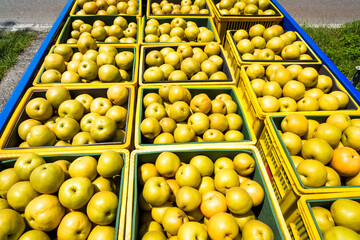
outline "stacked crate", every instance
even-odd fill
[[[331,91],[343,91],[349,96],[349,103],[343,110],[353,118],[358,118],[360,95],[316,45],[276,1],[270,1],[268,16],[264,9],[253,15],[238,14],[221,8],[219,0],[207,0],[196,3],[203,5],[204,10],[191,12],[189,6],[186,10],[172,12],[175,4],[189,5],[189,0],[166,0],[131,1],[126,4],[122,1],[99,1],[100,7],[95,11],[82,9],[83,3],[79,3],[75,0],[69,0],[14,92],[1,114],[0,121],[1,134],[0,143],[0,170],[11,168],[19,156],[28,153],[38,153],[48,162],[65,159],[71,162],[79,157],[86,156],[97,158],[106,150],[116,150],[125,162],[120,174],[117,217],[113,225],[116,229],[115,239],[138,239],[140,227],[143,223],[140,216],[143,211],[140,207],[142,186],[138,178],[138,170],[143,163],[155,163],[158,156],[165,151],[177,155],[185,165],[194,157],[200,155],[210,158],[213,162],[222,157],[233,159],[236,155],[245,153],[251,156],[255,161],[254,173],[248,177],[255,181],[264,189],[265,195],[263,203],[253,209],[257,218],[268,225],[272,230],[276,239],[317,239],[322,238],[311,210],[312,206],[327,206],[340,197],[358,200],[357,187],[313,188],[304,187],[279,132],[280,122],[288,113],[264,111],[261,107],[246,70],[253,64],[260,64],[265,69],[274,63],[286,66],[298,64],[304,67],[313,67],[321,74],[331,78],[333,85]],[[32,99],[45,96],[48,89],[55,86],[63,86],[69,90],[72,98],[84,94],[89,94],[96,98],[106,98],[108,89],[115,84],[119,84],[130,92],[126,102],[121,106],[127,110],[126,122],[121,137],[116,140],[82,145],[30,147],[23,143],[18,133],[19,124],[30,117],[26,114],[26,105]],[[243,124],[241,131],[243,140],[203,142],[201,134],[194,139],[184,142],[154,143],[154,138],[147,138],[141,130],[140,125],[146,119],[144,97],[148,94],[158,94],[160,89],[173,86],[182,87],[193,97],[205,93],[212,100],[221,94],[229,95],[236,106],[235,113],[241,117]],[[58,45],[70,46],[74,54],[79,51],[75,40],[78,33],[73,31],[73,22],[80,21],[91,26],[99,19],[109,27],[120,17],[136,24],[136,34],[130,32],[131,37],[102,39],[97,42],[97,48],[104,46],[114,46],[118,52],[129,51],[135,56],[131,67],[127,71],[128,77],[120,82],[82,81],[75,83],[43,82],[41,78],[46,70],[44,60],[47,54],[53,53]],[[213,42],[221,45],[219,56],[223,61],[221,71],[226,75],[226,79],[161,81],[144,81],[144,74],[149,67],[146,62],[146,57],[152,50],[160,51],[165,48],[176,50],[179,46],[186,45],[203,52],[209,42],[189,41],[167,41],[165,36],[160,42],[158,36],[147,37],[147,23],[170,24],[175,19],[182,19],[203,29],[207,28],[213,35]],[[250,28],[258,23],[267,28],[276,25],[280,26],[286,31],[293,31],[296,35],[296,39],[303,42],[311,59],[297,60],[249,60],[239,53],[234,36],[236,31],[242,29],[248,32]],[[329,111],[319,112],[304,112],[307,117],[324,122],[333,112]],[[111,2],[118,4],[105,8]],[[166,109],[170,104],[164,98]],[[180,121],[179,126],[187,122]]]
[[[125,216],[127,201],[130,151],[133,147],[133,129],[135,110],[135,103],[138,80],[139,36],[141,25],[141,1],[134,5],[137,10],[133,15],[121,15],[117,13],[113,15],[96,15],[92,13],[87,14],[81,13],[80,8],[76,1],[69,1],[62,12],[39,51],[41,55],[35,57],[29,68],[34,67],[33,71],[25,73],[23,79],[27,77],[26,84],[19,83],[18,88],[22,88],[21,93],[17,89],[14,93],[21,95],[8,118],[1,137],[1,170],[12,168],[19,157],[29,154],[38,154],[48,163],[52,163],[58,160],[66,160],[69,164],[83,158],[89,158],[99,160],[102,153],[112,150],[118,154],[123,164],[119,174],[109,181],[114,181],[113,189],[118,201],[114,219],[110,224],[115,230],[113,239],[122,239],[125,231]],[[23,143],[24,137],[17,134],[20,124],[30,118],[27,113],[26,107],[30,101],[36,98],[45,98],[48,90],[60,86],[65,88],[69,91],[71,99],[81,96],[91,97],[84,100],[84,111],[83,116],[87,114],[90,109],[85,109],[85,102],[94,99],[101,99],[106,102],[100,102],[100,107],[109,103],[108,89],[115,85],[128,93],[121,103],[111,103],[118,104],[125,114],[124,121],[119,128],[115,125],[116,133],[112,132],[112,138],[97,141],[82,139],[77,145],[70,140],[56,139],[55,146],[30,146]],[[127,52],[133,55],[133,60],[129,61],[129,66],[120,71],[122,82],[111,82],[101,81],[97,72],[101,65],[97,65],[95,75],[88,79],[78,79],[74,81],[68,77],[68,81],[58,81],[62,77],[66,79],[63,73],[68,70],[67,66],[73,56],[82,56],[87,53],[89,58],[96,66],[98,50],[102,46],[112,46],[118,53]],[[127,41],[113,38],[109,41],[103,38],[87,49],[78,49],[75,35],[80,34],[80,29],[74,30],[76,20],[93,28],[94,21],[101,20],[104,25],[110,26],[114,24],[114,20],[120,17],[133,25],[137,32],[128,33],[132,36],[127,37]],[[57,51],[62,46],[70,47],[72,53],[66,61],[65,69],[61,71],[56,81],[47,81],[44,76],[51,67],[45,65],[46,56]],[[56,229],[48,233],[51,238],[56,238]],[[54,127],[56,119],[52,122],[47,120],[47,127]],[[112,60],[105,59],[106,64],[113,61],[115,66],[115,52]],[[58,108],[54,107],[53,114],[59,114]],[[84,31],[89,33],[90,38],[94,37],[89,29]],[[79,76],[73,72],[72,76]],[[81,123],[81,130],[85,131]],[[113,166],[115,170],[120,166]],[[80,118],[77,120],[80,127]],[[45,124],[44,120],[39,124]]]
[[[204,155],[209,158],[214,162],[218,157],[226,157],[233,159],[238,153],[246,153],[251,155],[255,159],[256,171],[248,177],[259,183],[263,188],[268,190],[265,195],[264,202],[259,206],[254,208],[254,211],[259,220],[271,227],[276,239],[288,239],[289,235],[278,204],[274,200],[273,192],[269,185],[268,178],[260,160],[257,150],[254,146],[256,139],[253,129],[248,124],[249,118],[246,111],[242,111],[247,108],[243,100],[239,96],[239,92],[237,88],[238,78],[234,77],[233,70],[230,65],[230,60],[227,56],[223,46],[220,46],[220,52],[219,56],[223,59],[223,65],[221,71],[226,74],[227,79],[217,80],[189,80],[174,80],[148,81],[144,80],[144,74],[149,67],[145,61],[147,54],[154,50],[159,51],[166,48],[177,50],[180,45],[190,45],[192,49],[199,48],[204,52],[207,42],[201,43],[196,41],[186,42],[159,42],[147,41],[145,31],[148,22],[156,20],[159,24],[170,23],[176,18],[181,18],[188,22],[195,22],[198,27],[205,27],[214,33],[214,42],[221,43],[224,36],[219,30],[219,23],[214,23],[216,14],[212,1],[206,1],[206,9],[210,8],[211,16],[205,16],[197,14],[167,14],[159,15],[151,10],[155,1],[148,1],[147,8],[147,16],[143,18],[143,29],[140,56],[139,84],[140,84],[136,111],[135,130],[135,145],[136,151],[132,152],[131,163],[134,167],[132,175],[129,180],[133,183],[128,195],[128,202],[134,204],[128,209],[127,216],[127,227],[125,235],[125,239],[135,239],[139,237],[139,230],[143,223],[142,220],[146,215],[140,206],[142,200],[139,200],[143,187],[139,182],[137,172],[144,163],[154,163],[161,153],[165,151],[173,153],[180,157],[182,163],[189,163],[191,158],[200,155]],[[241,132],[244,137],[244,140],[226,141],[219,141],[201,142],[202,134],[199,135],[201,141],[159,143],[155,144],[152,140],[144,136],[140,127],[141,123],[146,119],[145,112],[146,107],[142,99],[149,94],[158,94],[164,86],[181,86],[187,89],[192,97],[204,93],[212,100],[220,94],[225,94],[231,97],[237,106],[236,113],[244,120]],[[269,203],[272,207],[271,211],[266,210]],[[260,174],[264,177],[264,182],[259,178]],[[170,103],[165,103],[165,108],[167,108]],[[170,4],[179,2],[168,1]],[[167,99],[162,99],[162,101],[170,101]]]

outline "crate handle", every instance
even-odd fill
[[[294,223],[290,223],[289,226],[289,231],[291,236],[292,234],[293,239],[296,240],[302,240],[302,238],[300,237],[296,227]]]

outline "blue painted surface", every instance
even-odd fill
[[[277,8],[283,13],[284,17],[283,23],[285,28],[289,30],[297,31],[313,50],[317,55],[325,66],[327,66],[331,72],[339,81],[359,105],[360,103],[360,93],[351,83],[345,76],[327,56],[307,34],[293,18],[286,11],[276,0],[271,0]]]
[[[1,133],[4,129],[5,125],[9,119],[18,102],[21,98],[28,88],[32,86],[33,78],[37,71],[40,67],[43,59],[47,53],[49,49],[55,42],[57,36],[65,22],[67,20],[68,14],[75,0],[68,0],[68,1],[64,8],[60,14],[46,37],[22,77],[18,83],[12,94],[0,114],[0,125]]]

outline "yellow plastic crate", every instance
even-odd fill
[[[178,17],[185,17],[206,18],[213,18],[214,16],[211,6],[208,0],[206,0],[206,9],[210,10],[209,11],[209,14],[170,14],[156,15],[152,13],[151,4],[154,3],[159,3],[160,5],[161,0],[147,0],[146,17],[148,19],[155,18],[159,18]],[[170,0],[169,3],[180,4],[181,2],[181,0]]]
[[[66,21],[56,41],[56,45],[61,44],[68,44],[71,46],[77,46],[77,44],[75,43],[67,43],[67,42],[71,37],[71,32],[73,31],[72,24],[75,20],[81,20],[86,24],[90,24],[92,27],[93,23],[97,20],[100,20],[104,22],[107,26],[112,26],[115,18],[119,17],[120,16],[126,19],[128,23],[133,22],[137,23],[137,30],[136,37],[134,37],[136,41],[135,43],[131,43],[111,42],[97,41],[97,44],[104,44],[121,45],[119,46],[126,45],[134,45],[139,43],[141,30],[141,17],[139,17],[128,15],[82,15],[78,16],[70,16]]]
[[[231,146],[241,144],[245,144],[254,145],[256,142],[256,137],[254,131],[248,123],[249,116],[244,107],[244,104],[241,99],[238,98],[238,89],[234,86],[230,85],[226,86],[213,85],[204,87],[199,85],[183,85],[183,87],[188,89],[193,96],[202,93],[206,93],[209,97],[211,99],[215,98],[215,96],[221,93],[226,93],[230,95],[237,105],[238,111],[237,113],[242,117],[243,123],[242,132],[244,136],[244,140],[240,141],[236,141],[208,142],[197,142],[179,143],[157,144],[153,144],[146,142],[146,138],[142,136],[140,129],[140,125],[144,117],[144,109],[142,100],[145,95],[152,92],[157,93],[160,87],[159,85],[149,85],[145,86],[140,86],[138,90],[135,124],[135,149],[156,149],[179,148],[188,148],[194,146],[201,148],[207,146],[217,145],[221,144],[221,146]]]
[[[233,73],[235,78],[240,80],[241,76],[240,75],[241,65],[239,61],[237,60],[238,58],[238,52],[234,51],[238,49],[232,49],[232,44],[231,46],[230,41],[226,40],[224,44],[223,42],[224,54],[228,62]]]
[[[230,31],[230,30],[226,32],[226,37],[224,45],[225,55],[227,58],[236,79],[240,79],[241,77],[241,66],[245,65],[249,65],[253,63],[257,63],[265,65],[273,63],[288,64],[320,64],[321,62],[319,58],[314,54],[312,50],[308,47],[308,54],[312,56],[315,60],[311,62],[307,61],[296,61],[292,60],[284,61],[286,60],[281,61],[275,60],[277,61],[263,61],[265,60],[259,61],[254,60],[250,61],[243,61],[239,53],[232,35],[235,31]],[[300,40],[300,36],[296,33],[299,38]]]
[[[133,125],[135,106],[135,87],[129,85],[125,85],[129,91],[129,96],[126,108],[127,108],[128,112],[127,120],[125,128],[125,138],[123,142],[108,142],[83,145],[53,146],[27,147],[19,148],[18,146],[22,141],[18,135],[17,130],[21,122],[29,118],[25,111],[26,104],[32,99],[38,97],[45,97],[45,93],[48,88],[42,87],[32,87],[28,89],[15,109],[9,121],[5,127],[0,139],[0,154],[3,156],[11,156],[15,154],[19,154],[29,152],[41,153],[42,152],[50,152],[61,153],[71,151],[82,151],[119,148],[127,149],[132,146]],[[106,92],[109,87],[98,86],[100,85],[95,85],[91,88],[83,87],[67,87],[73,99],[77,96],[84,93],[91,94],[94,98],[99,97],[106,97]]]
[[[118,207],[116,220],[115,225],[115,236],[114,240],[119,239],[124,239],[125,229],[126,224],[125,220],[127,208],[127,203],[129,183],[130,152],[128,150],[115,148],[111,149],[117,152],[123,157],[124,163],[121,173],[121,177],[120,182],[119,203]],[[95,158],[98,158],[104,150],[98,150],[88,149],[85,151],[66,151],[66,153],[59,153],[55,154],[53,151],[41,152],[42,153],[37,152],[37,154],[41,155],[47,163],[53,162],[59,160],[67,160],[71,162],[77,158],[83,156],[91,156]],[[17,158],[22,154],[18,153],[11,156],[0,156],[0,171],[9,168],[13,167]],[[56,236],[56,230],[55,232]]]
[[[227,157],[232,158],[240,153],[246,153],[251,155],[256,161],[256,170],[251,178],[261,184],[265,192],[265,196],[264,203],[256,208],[255,213],[258,214],[258,219],[269,225],[272,229],[274,233],[275,239],[279,240],[284,239],[290,239],[290,235],[288,231],[281,211],[277,202],[264,166],[260,159],[261,158],[256,147],[247,145],[238,145],[231,147],[223,147],[223,146],[199,148],[173,149],[168,149],[166,150],[174,153],[178,155],[182,162],[189,162],[192,157],[200,154],[208,156],[210,159],[214,160],[220,157]],[[131,153],[130,161],[129,182],[126,219],[125,240],[137,240],[137,232],[140,227],[138,222],[140,210],[138,206],[138,195],[140,191],[137,180],[137,169],[141,163],[150,162],[155,163],[156,157],[165,150],[157,149],[159,150],[136,150]]]
[[[196,23],[198,27],[206,27],[214,33],[214,41],[220,43],[220,38],[212,18],[203,18],[191,17],[191,15],[187,16],[189,17],[183,17],[183,18],[187,23],[187,21],[191,21]],[[178,45],[181,43],[183,44],[200,45],[206,44],[206,42],[154,42],[145,42],[145,29],[147,20],[144,15],[142,19],[142,25],[141,32],[139,37],[139,41],[141,45],[149,45],[153,46],[162,45]],[[159,23],[160,24],[167,23],[171,23],[171,21],[175,18],[173,17],[161,18],[156,17],[151,19],[156,19]]]
[[[331,205],[335,200],[344,198],[360,202],[360,196],[358,192],[356,193],[345,193],[323,194],[317,194],[302,196],[297,203],[297,208],[295,212],[290,216],[286,219],[286,223],[290,232],[292,239],[299,240],[311,240],[324,239],[320,231],[313,214],[311,208],[315,206],[321,206],[329,209]]]
[[[80,10],[82,9],[80,7],[77,3],[77,1],[73,1],[75,2],[69,14],[71,16],[77,15],[75,14]],[[136,16],[141,17],[142,15],[142,0],[138,0],[139,5],[138,14],[136,15],[127,15],[130,16]],[[97,16],[95,15],[89,15],[92,16]],[[115,14],[114,16],[116,16]]]
[[[115,84],[126,84],[130,85],[137,86],[138,82],[138,69],[139,63],[138,65],[139,57],[139,45],[112,45],[115,46],[118,51],[118,52],[125,51],[130,51],[134,53],[134,58],[133,65],[130,76],[130,81],[126,82],[101,83],[88,83],[84,82],[80,83],[58,83],[60,82],[52,83],[41,83],[41,76],[45,70],[45,66],[44,61],[42,64],[33,82],[33,86],[40,87],[47,86],[45,87],[50,87],[58,85],[65,86],[82,86],[91,87],[95,85],[109,86]],[[70,45],[72,48],[74,53],[78,52],[78,48],[74,45]],[[50,50],[49,53],[53,53],[57,45],[53,45]],[[100,44],[97,46],[99,47],[102,45]]]
[[[250,80],[246,73],[247,65],[241,66],[240,78],[238,86],[242,91],[243,95],[239,96],[242,98],[245,98],[247,103],[247,109],[251,117],[250,121],[255,131],[255,133],[258,137],[261,132],[264,125],[263,122],[267,116],[280,116],[286,114],[282,112],[265,113],[261,108],[259,102],[253,89],[251,85]],[[301,66],[306,67],[313,67],[322,75],[326,75],[330,77],[333,81],[333,87],[332,91],[339,90],[345,92],[349,97],[349,103],[347,108],[343,110],[337,110],[340,111],[359,110],[359,106],[356,102],[339,81],[335,77],[329,70],[325,65],[319,64],[300,64]],[[285,67],[291,64],[284,64]],[[269,65],[264,65],[265,69]],[[320,112],[325,112],[324,110]]]
[[[286,114],[281,116],[275,116],[267,117],[265,121],[265,127],[256,145],[258,149],[270,176],[271,182],[283,213],[286,219],[296,208],[296,202],[301,196],[315,194],[345,193],[356,192],[360,192],[360,187],[356,186],[323,187],[315,188],[304,186],[300,179],[289,153],[281,139],[279,131],[281,122],[286,116]],[[309,119],[317,120],[319,123],[323,123],[333,112],[326,111],[322,114],[319,112],[314,113],[310,112],[306,112],[302,113]],[[345,111],[351,118],[360,118],[360,114],[355,111]]]
[[[277,144],[276,139],[272,134],[268,125],[267,121],[265,121],[265,127],[262,132],[261,136],[260,136],[256,145],[260,153],[262,161],[267,169],[270,178],[271,184],[273,188],[283,214],[288,214],[290,210],[290,212],[294,211],[294,204],[299,199],[298,195],[294,192],[293,187],[286,169],[282,163],[281,154],[280,155],[281,147]]]
[[[226,34],[226,39],[224,45],[225,52],[226,51],[231,53],[229,54],[235,56],[236,64],[234,63],[233,62],[232,67],[234,67],[234,72],[240,71],[239,70],[235,68],[239,68],[244,65],[249,65],[253,63],[257,63],[265,65],[268,64],[276,63],[285,64],[319,64],[322,62],[319,58],[310,47],[296,31],[295,33],[297,37],[297,41],[301,41],[307,46],[307,50],[306,54],[310,55],[311,56],[313,60],[243,60],[237,48],[233,35],[236,31],[234,30],[229,30]]]
[[[227,80],[200,80],[194,81],[196,80],[174,81],[154,81],[148,82],[144,81],[143,76],[144,73],[147,68],[145,61],[146,56],[150,51],[155,50],[159,51],[163,48],[168,47],[172,48],[176,50],[178,46],[170,45],[161,45],[156,46],[142,46],[140,50],[140,56],[139,79],[139,86],[146,85],[160,85],[169,84],[173,85],[177,84],[182,85],[182,84],[191,85],[197,85],[201,84],[210,85],[237,85],[238,81],[238,78],[235,78],[229,64],[228,60],[225,56],[223,47],[220,45],[221,50],[219,55],[223,60],[223,66],[221,70],[227,75]],[[190,45],[193,47],[198,47],[204,49],[207,44],[201,45]]]
[[[242,29],[249,30],[250,27],[256,24],[261,24],[265,26],[265,27],[269,27],[275,24],[279,24],[282,20],[284,16],[276,6],[270,1],[270,8],[276,12],[276,15],[225,15],[221,14],[219,10],[215,5],[221,1],[219,0],[209,0],[212,10],[214,13],[214,21],[221,39],[221,43],[224,44],[226,36],[226,30],[235,30]]]

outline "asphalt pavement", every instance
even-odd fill
[[[51,27],[68,1],[66,0],[0,0],[0,30],[9,29],[13,30],[18,29],[29,29],[41,32],[33,42],[31,46],[24,51],[19,57],[19,61],[7,74],[0,82],[0,111],[2,110],[10,95],[31,61]],[[299,24],[322,25],[331,25],[335,26],[358,19],[360,19],[360,0],[277,0],[284,8]]]
[[[67,0],[0,0],[0,28],[22,28],[26,27],[39,30],[45,30],[50,28],[67,2]],[[360,0],[278,0],[278,1],[298,23],[321,24],[340,24],[358,19],[360,19]]]
[[[344,23],[349,22],[360,19],[360,0],[277,0],[284,8],[299,24],[320,25],[331,25],[336,26]]]
[[[67,0],[0,0],[0,30],[5,28],[9,29],[22,29],[26,28],[39,31],[49,30],[55,21],[67,2]]]

